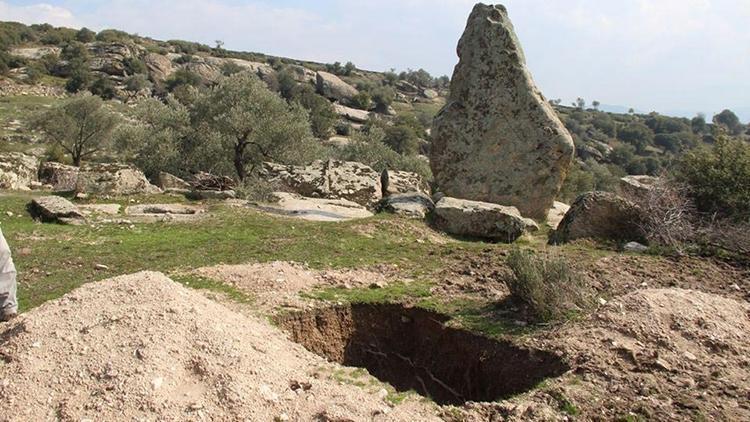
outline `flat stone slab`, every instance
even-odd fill
[[[28,205],[29,212],[33,218],[46,222],[57,222],[67,224],[74,224],[78,222],[82,222],[84,216],[80,209],[74,204],[65,198],[57,196],[46,196],[44,197],[34,198]]]
[[[372,217],[374,215],[364,207],[351,201],[339,199],[308,198],[295,194],[283,192],[276,192],[272,195],[278,200],[273,203],[255,204],[250,206],[266,212],[312,221],[335,222]]]
[[[175,215],[195,215],[205,212],[203,208],[195,206],[180,204],[138,204],[140,205],[128,206],[125,210],[125,215],[164,215],[168,214]]]
[[[485,239],[502,242],[512,243],[527,231],[531,222],[523,217],[516,207],[444,197],[436,203],[434,212],[435,216],[434,223],[439,229],[451,234]]]
[[[78,205],[78,207],[84,215],[118,215],[122,207],[118,204],[85,204],[83,205]]]

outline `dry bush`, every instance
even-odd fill
[[[697,217],[695,207],[690,197],[688,188],[663,177],[646,189],[624,195],[639,207],[642,213],[642,217],[639,226],[646,235],[648,242],[653,246],[671,249],[681,254],[685,252],[689,245],[695,242],[696,230],[694,222]]]
[[[702,226],[699,231],[699,236],[702,244],[712,249],[721,251],[730,255],[742,257],[745,260],[750,260],[750,221],[737,221],[726,219],[711,219]]]
[[[507,263],[514,274],[506,282],[511,294],[512,298],[527,305],[530,312],[536,319],[546,322],[563,319],[590,306],[592,297],[590,289],[584,282],[582,277],[573,269],[567,259],[562,256],[548,252],[538,253],[529,250],[515,249],[508,254]]]

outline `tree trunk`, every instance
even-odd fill
[[[73,155],[72,157],[73,165],[76,167],[80,167],[82,159],[80,155]]]
[[[244,142],[238,141],[235,145],[234,164],[237,175],[240,182],[244,181],[246,175],[246,171],[244,163],[244,152],[246,144]]]

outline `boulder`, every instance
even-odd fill
[[[318,93],[332,100],[337,100],[348,104],[358,93],[356,89],[342,80],[337,76],[327,72],[319,71],[316,75],[316,86]]]
[[[459,62],[454,72],[447,104],[435,118],[432,133],[431,164],[437,188],[447,195],[479,201],[516,206],[523,215],[538,219],[544,219],[559,191],[573,158],[575,149],[571,136],[533,82],[520,45],[504,7],[478,4],[470,16],[466,30],[458,45]]]
[[[210,82],[217,82],[222,76],[221,69],[214,66],[202,60],[197,61],[189,62],[182,65],[182,69],[183,68],[200,76],[203,81]]]
[[[431,89],[423,89],[421,93],[423,97],[433,100],[439,97],[439,93],[435,90]]]
[[[370,167],[360,163],[330,160],[325,161],[318,160],[307,166],[291,166],[272,163],[263,163],[263,178],[272,183],[277,183],[294,192],[306,197],[334,199],[345,199],[369,207],[376,205],[382,197],[380,175]]]
[[[291,193],[283,192],[275,192],[272,194],[274,202],[266,204],[254,204],[253,206],[267,212],[313,221],[343,221],[355,219],[367,218],[374,215],[361,205],[347,200],[337,199],[310,198]]]
[[[145,56],[144,61],[151,79],[156,82],[163,82],[171,76],[175,71],[172,61],[168,56],[152,53],[150,53]]]
[[[80,209],[74,204],[66,199],[58,196],[48,196],[33,199],[27,206],[29,212],[33,218],[45,222],[56,222],[66,224],[73,224],[82,223],[84,216]]]
[[[437,228],[451,234],[462,236],[474,237],[510,243],[519,238],[526,230],[528,223],[521,215],[517,208],[513,207],[481,202],[464,200],[448,197],[444,197],[436,203],[434,213],[434,222]]]
[[[186,193],[190,191],[191,187],[189,183],[182,179],[169,173],[165,172],[160,172],[158,176],[158,187],[167,192]]]
[[[39,180],[42,184],[51,186],[53,191],[62,192],[69,192],[75,190],[80,168],[55,162],[44,162],[39,169]]]
[[[356,109],[348,107],[338,104],[334,104],[334,111],[340,116],[346,119],[356,123],[365,123],[370,119],[370,114],[368,111]]]
[[[547,226],[551,228],[552,230],[556,230],[563,219],[565,215],[569,210],[570,206],[566,204],[561,202],[555,201],[552,208],[548,211],[546,222]]]
[[[420,192],[414,192],[410,193],[400,193],[391,195],[385,198],[381,201],[380,210],[409,218],[422,219],[426,218],[434,209],[435,205],[430,197]]]
[[[550,243],[559,244],[585,238],[625,242],[634,241],[646,244],[646,237],[641,226],[643,219],[641,210],[633,203],[612,193],[604,192],[590,192],[580,195],[570,208],[556,230],[550,235]]]
[[[381,184],[383,197],[397,194],[414,193],[420,193],[428,195],[430,190],[428,185],[420,175],[411,172],[391,170],[384,170],[381,174]]]
[[[620,179],[619,187],[623,195],[630,197],[644,197],[658,185],[661,179],[660,178],[646,175],[632,175],[630,176],[626,176]]]
[[[38,181],[39,160],[32,156],[21,153],[12,152],[0,154],[0,189],[13,190],[30,190],[33,183]]]
[[[99,196],[117,196],[143,194],[154,194],[161,193],[160,189],[149,182],[141,171],[128,165],[113,163],[107,164],[97,164],[87,165],[81,168],[78,177],[75,189],[76,193]]]
[[[396,85],[397,90],[404,93],[412,95],[415,95],[419,93],[419,88],[415,85],[407,81],[403,80],[400,80]]]

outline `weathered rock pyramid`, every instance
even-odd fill
[[[449,196],[518,207],[524,216],[540,219],[545,217],[559,191],[573,157],[574,149],[572,138],[535,85],[527,68],[523,51],[504,7],[477,4],[469,18],[466,30],[458,45],[459,64],[455,68],[448,103],[434,121],[431,163],[438,190]]]

